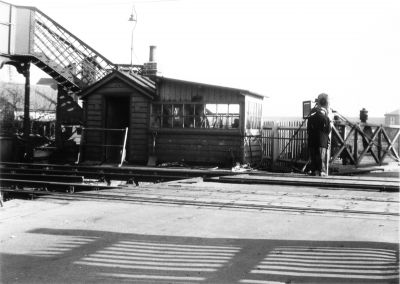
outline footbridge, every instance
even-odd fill
[[[82,108],[67,94],[74,94],[91,85],[101,79],[117,67],[112,62],[44,13],[35,7],[14,5],[0,0],[0,70],[5,64],[14,66],[18,72],[25,77],[25,83],[23,135],[25,141],[29,141],[30,137],[30,67],[32,63],[46,73],[58,83],[58,93],[56,114],[57,118],[56,131],[56,141],[60,141],[61,130],[60,123],[61,113],[74,111],[80,113]],[[26,143],[26,153],[30,153],[29,143]],[[67,98],[68,104],[64,103]]]
[[[66,29],[44,13],[35,7],[21,6],[12,5],[6,2],[0,1],[0,60],[1,67],[5,64],[10,64],[15,66],[19,72],[25,76],[29,73],[29,67],[31,63],[35,65],[53,78],[61,86],[68,92],[77,92],[84,88],[89,86],[99,80],[117,67],[112,62],[98,52]]]

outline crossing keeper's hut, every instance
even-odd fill
[[[128,128],[126,143],[126,161],[135,164],[146,164],[150,155],[155,156],[158,162],[183,162],[190,164],[230,165],[236,162],[244,163],[260,159],[261,151],[259,140],[253,138],[260,135],[263,103],[265,96],[245,90],[154,76],[148,77],[122,71],[116,70],[81,93],[84,111],[84,127],[81,151],[81,161],[116,162],[121,158],[121,147],[124,143],[124,129]]]

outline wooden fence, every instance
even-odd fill
[[[398,162],[400,161],[399,155],[400,149],[399,141],[400,127],[366,124],[358,123],[354,124],[347,121],[336,121],[332,130],[330,160],[330,165],[353,165],[356,167],[373,164],[378,165],[382,165],[388,158]],[[264,168],[276,168],[289,170],[294,168],[301,169],[308,163],[308,149],[306,121],[294,121],[282,122],[266,121],[263,125],[260,137],[259,137],[262,150],[262,158],[259,165]]]

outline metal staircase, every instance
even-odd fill
[[[68,91],[77,92],[96,82],[117,67],[110,61],[59,24],[35,7],[17,6],[9,4],[10,8],[10,29],[8,52],[0,51],[0,55],[19,61],[27,60],[31,62],[53,78]],[[28,31],[23,34],[20,31],[22,30]],[[13,15],[15,15],[15,22],[13,22]],[[15,29],[11,28],[14,24]]]

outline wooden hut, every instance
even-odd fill
[[[126,150],[126,160],[135,163],[143,163],[147,161],[148,147],[148,135],[150,106],[155,96],[155,83],[146,77],[116,70],[82,92],[80,96],[83,101],[84,119],[84,126],[82,134],[81,147],[81,155],[80,160],[87,161],[104,162],[115,163],[121,160],[121,147],[124,143],[124,137],[125,133],[124,129],[128,128]]]
[[[260,135],[262,111],[264,96],[244,90],[185,81],[162,77],[152,77],[152,81],[147,77],[115,71],[82,93],[81,97],[84,101],[85,129],[83,144],[83,160],[114,162],[120,157],[120,149],[106,146],[123,142],[121,136],[117,137],[113,131],[92,129],[122,129],[128,126],[127,154],[126,158],[127,162],[146,164],[149,155],[155,155],[159,163],[168,162],[182,162],[190,164],[231,165],[235,162],[245,163],[261,159],[261,150],[260,139],[255,139]]]
[[[235,162],[247,162],[261,158],[261,147],[254,137],[260,135],[263,102],[264,96],[244,90],[159,77],[157,81],[157,95],[151,106],[151,117],[150,130],[156,134],[156,155],[159,161],[183,161],[189,163],[197,163],[230,165]]]

